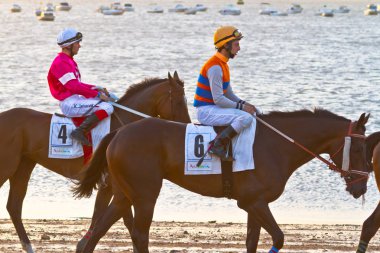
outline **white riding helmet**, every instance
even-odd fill
[[[65,28],[64,30],[60,32],[57,38],[57,44],[62,48],[64,48],[69,46],[74,43],[78,42],[82,40],[82,33],[81,33],[76,30],[72,28]]]

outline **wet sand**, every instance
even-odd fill
[[[245,252],[246,223],[222,223],[214,221],[207,222],[153,222],[150,233],[150,252],[189,253],[234,252]],[[284,224],[280,225],[285,234],[285,246],[281,252],[313,253],[326,252],[355,252],[361,229],[360,225],[327,225]],[[89,219],[63,220],[46,220],[33,219],[24,221],[25,226],[36,252],[50,253],[55,252],[75,252],[76,243],[86,231],[89,224]],[[98,245],[95,252],[99,253],[118,252],[132,252],[131,241],[123,223],[119,221],[115,224]],[[9,253],[22,252],[18,237],[10,220],[3,218],[0,222],[0,252]],[[266,232],[262,231],[258,252],[267,253],[271,246],[271,239]],[[367,252],[371,253],[380,252],[380,232],[373,239]]]

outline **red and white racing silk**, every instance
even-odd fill
[[[66,54],[61,52],[57,56],[54,60],[51,66],[47,77],[49,85],[50,90],[53,97],[61,101],[75,94],[81,95],[87,98],[93,98],[97,96],[98,92],[97,90],[93,89],[94,85],[88,84],[81,82],[81,77],[78,66],[74,59]]]

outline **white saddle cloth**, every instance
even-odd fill
[[[48,158],[72,159],[77,158],[83,156],[83,149],[81,143],[71,138],[71,133],[76,127],[70,118],[62,117],[56,116],[58,115],[53,115],[51,121],[50,130],[49,147],[49,151]],[[96,127],[91,130],[93,150],[94,151],[102,139],[106,134],[110,132],[110,117],[107,118],[101,121]]]
[[[196,165],[199,160],[207,150],[210,142],[217,136],[212,126],[203,126],[191,124],[188,124],[186,129],[185,142],[185,175],[221,174],[221,162],[219,157],[215,155],[207,154],[201,166],[197,167]],[[233,172],[252,170],[254,169],[253,148],[256,126],[256,120],[254,119],[250,127],[245,128],[241,133],[232,139],[232,147],[234,160],[233,165]]]

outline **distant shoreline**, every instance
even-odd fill
[[[172,251],[185,253],[245,252],[246,223],[222,223],[214,221],[206,222],[157,222],[153,221],[150,232],[150,248],[152,252],[166,253]],[[279,224],[285,235],[285,245],[282,251],[290,253],[313,252],[317,253],[321,252],[355,252],[361,229],[361,225],[335,225],[291,224]],[[51,219],[25,219],[24,223],[36,252],[74,252],[77,243],[88,227],[91,220],[84,218],[82,219],[67,219],[63,220]],[[132,252],[131,242],[129,234],[121,221],[115,224],[98,245],[95,252]],[[0,252],[14,253],[22,251],[19,240],[10,219],[0,219]],[[262,229],[258,252],[268,252],[271,246],[271,237]],[[372,240],[367,253],[380,252],[380,232]]]

